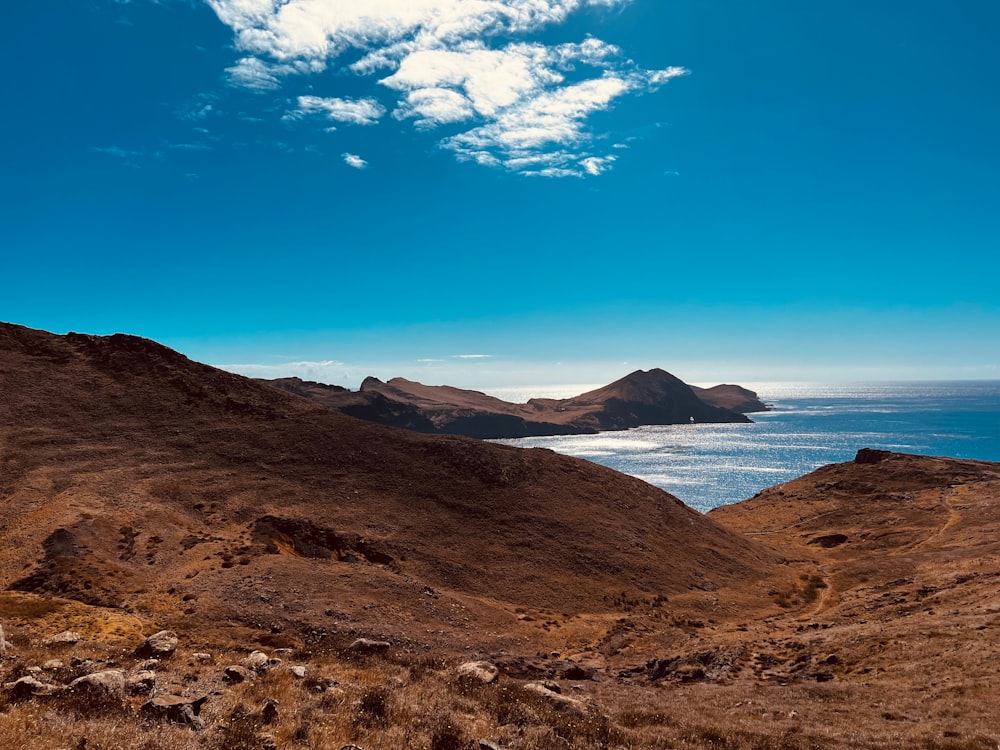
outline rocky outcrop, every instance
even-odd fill
[[[757,393],[737,385],[723,384],[707,388],[702,388],[695,386],[690,386],[697,397],[709,404],[743,414],[770,410],[764,402],[760,400]]]

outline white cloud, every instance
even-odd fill
[[[326,98],[315,96],[299,96],[297,102],[299,107],[285,115],[286,119],[296,119],[301,117],[319,114],[338,122],[360,125],[374,125],[386,112],[385,108],[376,100],[371,98],[359,99]]]
[[[341,155],[346,165],[361,170],[368,168],[368,162],[357,155],[345,152]]]
[[[397,98],[392,116],[424,130],[450,126],[440,143],[461,159],[518,172],[551,176],[595,176],[612,167],[613,156],[593,152],[595,139],[587,126],[590,115],[610,108],[620,96],[648,93],[685,71],[681,67],[645,71],[624,56],[620,48],[591,36],[576,44],[549,44],[516,40],[567,20],[571,14],[588,6],[624,7],[630,0],[205,0],[235,35],[236,46],[244,56],[228,71],[232,84],[260,91],[275,90],[301,80],[300,76],[323,70],[349,56],[357,58],[341,71],[359,76]],[[376,124],[387,111],[373,96],[360,99],[299,95],[298,108],[285,115],[290,120],[320,114],[338,122],[368,125]]]
[[[493,355],[485,354],[461,354],[457,355],[453,355],[453,358],[460,359],[470,360],[471,359],[485,359],[492,358]]]

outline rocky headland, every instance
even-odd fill
[[[753,391],[734,385],[721,385],[706,389],[689,386],[662,369],[634,372],[604,387],[567,399],[532,399],[523,404],[507,402],[480,392],[447,386],[430,386],[398,377],[385,382],[373,377],[366,378],[358,391],[292,378],[263,381],[284,390],[312,399],[330,409],[370,421],[432,434],[456,434],[479,438],[504,438],[591,433],[650,425],[683,424],[692,422],[721,423],[750,422],[745,413],[768,409]]]

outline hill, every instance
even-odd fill
[[[151,341],[125,336],[56,335],[0,324],[0,747],[208,750],[293,747],[508,748],[782,748],[786,750],[908,747],[947,750],[996,748],[1000,609],[1000,464],[864,450],[851,462],[828,466],[704,517],[657,489],[588,463],[541,450],[519,450],[463,438],[425,435],[353,419],[289,393],[196,363]]]
[[[179,627],[199,617],[283,630],[382,630],[393,619],[395,632],[455,631],[454,611],[440,599],[431,607],[425,589],[461,597],[472,639],[479,618],[511,618],[515,607],[550,608],[568,613],[606,610],[611,595],[664,596],[706,584],[723,590],[767,575],[775,557],[754,543],[725,530],[656,488],[592,464],[542,450],[525,451],[463,439],[421,435],[357,420],[272,388],[192,361],[153,342],[128,336],[53,335],[5,324],[0,330],[0,438],[3,448],[3,504],[0,519],[0,574],[6,588],[60,596],[107,608],[122,604]]]
[[[707,389],[692,388],[662,369],[634,372],[602,388],[567,399],[532,399],[524,404],[510,403],[480,392],[447,386],[429,386],[399,377],[383,382],[374,377],[365,378],[358,392],[292,378],[265,381],[277,387],[312,399],[331,409],[367,420],[427,433],[458,434],[480,438],[510,438],[534,436],[590,433],[649,425],[701,422],[750,422],[743,413],[767,409],[753,392],[737,386],[725,385]]]

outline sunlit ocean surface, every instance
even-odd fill
[[[795,478],[828,463],[851,460],[859,448],[868,447],[912,453],[1000,461],[1000,381],[958,381],[952,382],[888,383],[841,385],[789,384],[748,384],[773,411],[749,415],[755,424],[712,425],[708,424],[649,427],[591,435],[535,438],[496,441],[523,447],[543,447],[603,464],[661,487],[700,511],[749,498],[762,489]],[[493,390],[489,393],[510,401],[523,401],[533,396],[564,397],[586,391],[594,386],[567,386],[561,389]]]

